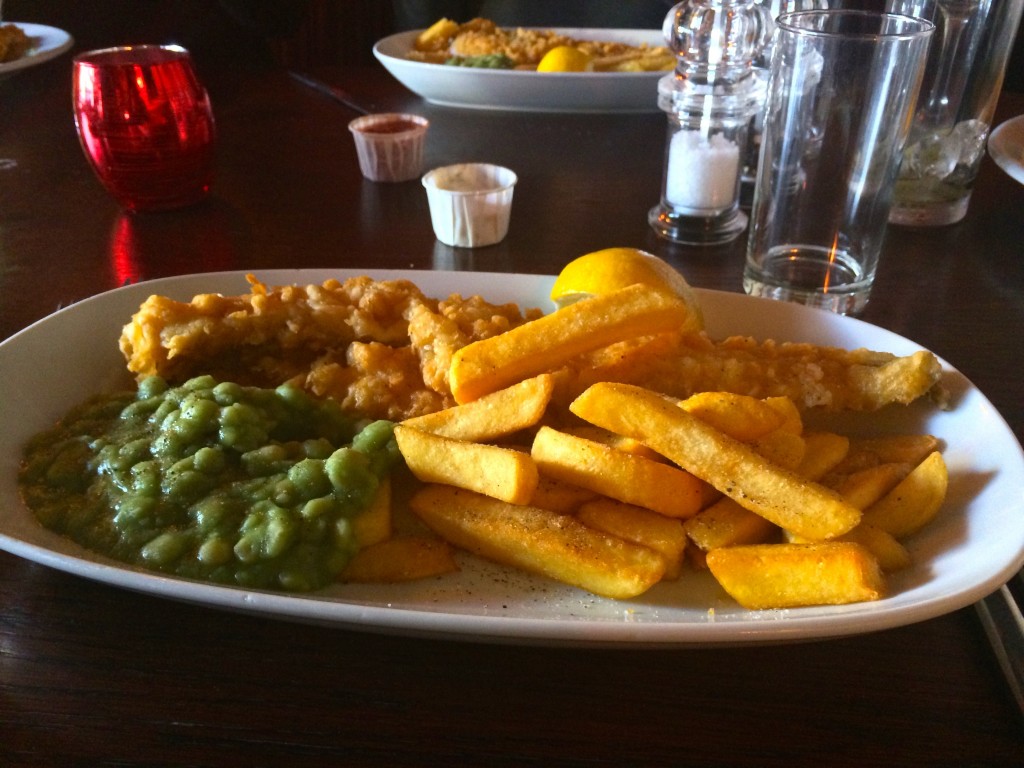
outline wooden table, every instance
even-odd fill
[[[1024,756],[1024,730],[972,608],[900,629],[829,641],[784,646],[641,651],[506,646],[396,637],[260,619],[121,591],[0,553],[0,765],[683,765],[1020,765]],[[716,249],[681,248],[656,239],[646,224],[646,212],[658,200],[665,126],[663,115],[536,115],[463,111],[430,106],[405,91],[378,69],[321,71],[375,109],[410,109],[431,118],[428,165],[479,159],[508,165],[519,173],[510,232],[503,244],[481,250],[455,250],[434,240],[420,184],[379,185],[362,182],[346,124],[355,115],[276,72],[238,76],[213,88],[221,141],[215,194],[209,204],[171,214],[124,216],[93,178],[79,149],[70,112],[69,60],[65,57],[0,84],[0,339],[65,305],[129,282],[191,272],[281,267],[434,268],[551,274],[573,256],[615,244],[645,248],[670,260],[697,286],[739,291],[744,240]],[[1024,190],[986,158],[967,220],[946,229],[891,231],[866,319],[913,339],[954,363],[993,400],[1020,438],[1024,433],[1024,387],[1020,335],[1024,320]],[[1024,96],[1005,94],[998,120],[1024,112]]]

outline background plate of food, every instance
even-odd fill
[[[15,22],[0,22],[0,36],[4,35],[2,28],[15,26],[24,34],[24,38],[19,37],[24,43],[19,42],[16,50],[11,50],[10,57],[0,57],[0,80],[20,70],[46,62],[62,54],[72,46],[74,40],[67,32],[53,27],[38,24]]]
[[[555,71],[539,72],[534,69],[496,69],[446,64],[447,54],[430,60],[411,58],[422,30],[398,33],[382,39],[374,47],[374,54],[387,70],[406,87],[432,103],[463,108],[552,112],[657,112],[657,82],[668,70],[634,71]],[[665,44],[660,30],[557,28],[548,30],[523,30],[529,32],[560,35],[573,40],[597,41],[655,49]],[[659,61],[648,65],[671,68],[674,60],[662,54]]]
[[[934,521],[906,541],[913,564],[891,575],[890,592],[880,600],[845,605],[747,611],[731,600],[707,571],[689,570],[676,580],[659,583],[638,598],[616,601],[461,553],[458,572],[401,584],[334,584],[315,592],[283,593],[220,585],[155,573],[98,555],[43,527],[21,501],[17,480],[25,442],[89,396],[132,384],[117,343],[124,325],[152,293],[186,302],[200,293],[245,294],[251,289],[243,272],[172,277],[124,287],[68,306],[0,343],[0,506],[0,549],[68,573],[152,595],[268,617],[319,623],[359,630],[509,643],[662,646],[734,645],[812,640],[869,632],[925,620],[967,606],[993,591],[1021,567],[1024,556],[1024,455],[1010,428],[983,394],[949,364],[939,360],[950,407],[941,409],[926,399],[869,413],[846,414],[823,425],[848,434],[874,435],[929,433],[939,438],[949,473],[948,496]],[[708,333],[715,339],[738,334],[854,349],[863,347],[905,356],[923,351],[917,343],[861,321],[795,305],[717,291],[697,290]],[[412,280],[427,296],[446,297],[453,293],[550,310],[551,276],[422,271],[269,270],[256,276],[268,286],[306,285],[365,274],[380,280]]]

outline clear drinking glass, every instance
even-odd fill
[[[150,211],[182,207],[205,199],[212,184],[215,137],[214,119],[208,94],[196,76],[189,52],[179,46],[138,45],[98,50],[77,55],[73,63],[73,111],[81,145],[97,177],[116,200],[129,211]]]
[[[890,11],[927,19],[937,26],[928,56],[924,80],[895,190],[895,202],[889,218],[895,224],[916,226],[932,226],[956,223],[966,215],[973,186],[985,151],[987,138],[1024,6],[1024,0],[889,0]]]
[[[743,286],[750,294],[814,305],[842,313],[857,313],[868,301],[892,203],[893,186],[909,127],[911,112],[921,85],[928,42],[934,26],[926,20],[876,12],[823,10],[780,15],[772,54],[761,148]]]

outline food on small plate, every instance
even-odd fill
[[[14,24],[0,24],[0,63],[6,63],[20,58],[27,53],[31,46],[31,40],[21,28]]]
[[[418,35],[407,55],[409,59],[429,63],[486,68],[517,69],[545,72],[632,72],[669,70],[674,67],[675,59],[671,52],[663,46],[633,45],[622,42],[572,38],[554,31],[529,28],[501,28],[488,19],[476,18],[461,24],[443,17]]]

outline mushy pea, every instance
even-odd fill
[[[20,481],[23,498],[42,524],[89,548],[126,562],[187,577],[258,588],[312,590],[332,582],[358,548],[350,521],[370,505],[381,481],[399,458],[391,421],[375,421],[361,428],[333,401],[315,399],[289,384],[271,390],[219,382],[203,375],[172,389],[158,376],[142,380],[137,391],[97,397],[74,409],[56,427],[35,437],[26,448]]]

